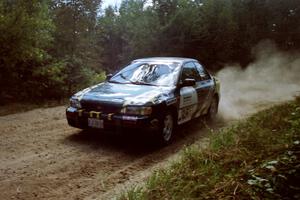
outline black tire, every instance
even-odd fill
[[[175,120],[173,113],[168,111],[164,116],[160,124],[160,128],[158,137],[159,137],[160,144],[165,145],[169,144],[171,141],[173,137],[173,134],[175,125],[174,118]]]
[[[212,100],[207,115],[208,121],[211,122],[215,121],[218,111],[218,98],[215,96]]]

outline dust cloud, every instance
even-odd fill
[[[258,110],[273,104],[292,99],[296,95],[300,95],[300,53],[288,53],[279,51],[271,41],[263,41],[256,46],[253,50],[255,57],[255,61],[249,65],[244,69],[237,65],[227,66],[216,74],[221,83],[221,98],[219,111],[222,118],[229,120],[237,119],[248,115]]]

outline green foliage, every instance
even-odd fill
[[[65,85],[66,94],[70,95],[77,90],[85,87],[91,84],[94,84],[97,79],[99,73],[103,73],[100,67],[100,56],[98,55],[101,50],[101,46],[97,45],[96,30],[97,14],[100,4],[100,0],[87,1],[83,0],[70,0],[66,1],[62,0],[56,0],[52,2],[51,10],[54,17],[54,23],[56,27],[56,31],[54,35],[54,43],[55,47],[52,51],[53,56],[63,62],[64,68],[63,72],[64,76],[63,81]]]
[[[66,92],[64,86],[64,80],[65,76],[64,71],[65,67],[63,62],[52,62],[47,65],[42,66],[34,70],[32,74],[32,79],[34,79],[34,81],[28,83],[28,86],[32,85],[34,89],[32,95],[41,99],[43,98],[47,98],[54,99],[60,98],[62,93],[65,94]]]
[[[210,143],[207,148],[202,148],[196,145],[186,148],[182,154],[181,159],[168,168],[157,171],[150,177],[144,187],[137,187],[122,195],[119,199],[229,199],[233,198],[242,199],[297,199],[300,197],[298,181],[300,177],[299,157],[300,143],[300,102],[298,97],[296,101],[273,107],[258,113],[249,118],[238,123],[228,128],[213,133],[210,139]]]
[[[198,59],[210,69],[217,70],[225,63],[232,62],[238,62],[245,66],[253,59],[252,48],[260,41],[264,39],[271,39],[283,50],[300,50],[300,4],[295,0],[264,0],[260,1],[252,0],[153,0],[151,4],[144,0],[123,0],[119,7],[108,7],[104,11],[100,10],[101,0],[0,0],[0,72],[1,103],[25,99],[29,100],[45,98],[62,98],[96,81],[97,77],[104,71],[112,73],[133,59],[141,57],[162,56],[171,56],[190,57]]]
[[[4,67],[8,67],[12,65],[16,65],[17,63],[35,61],[39,62],[44,60],[47,56],[44,48],[48,46],[52,39],[51,33],[53,32],[54,27],[49,16],[49,12],[46,1],[37,0],[25,1],[15,1],[3,0],[0,4],[0,27],[1,35],[0,40],[1,46],[0,53],[1,57],[0,57]]]
[[[63,98],[80,89],[104,79],[97,53],[101,49],[96,45],[95,32],[97,11],[100,1],[68,1],[28,0],[12,1],[4,0],[0,2],[0,29],[1,33],[0,38],[1,47],[0,52],[0,70],[1,68],[0,81],[1,94],[0,102],[5,103],[16,101],[32,100],[37,101],[45,99],[58,99]]]
[[[30,83],[33,82],[32,78],[32,74],[39,66],[43,66],[49,58],[49,54],[47,53],[46,49],[50,44],[52,40],[52,35],[54,28],[52,21],[50,17],[47,2],[42,0],[20,1],[13,1],[3,0],[0,4],[0,33],[1,31],[0,40],[1,45],[0,54],[0,66],[1,72],[0,76],[1,94],[2,97],[0,101],[5,101],[5,96],[8,99],[15,99],[13,98],[21,99],[28,96],[27,94],[27,89],[32,90],[30,93],[34,92]]]
[[[211,69],[216,69],[220,68],[222,64],[229,62],[239,62],[244,66],[253,60],[251,50],[259,41],[266,39],[272,39],[283,49],[300,49],[300,44],[299,37],[300,33],[299,26],[300,5],[294,0],[258,1],[248,0],[244,1],[238,0],[199,0],[195,1],[183,0],[153,0],[152,5],[148,5],[142,0],[127,0],[122,2],[120,8],[116,8],[108,7],[98,21],[98,26],[102,34],[98,35],[100,43],[104,48],[101,55],[103,59],[104,67],[115,70],[117,66],[124,64],[134,58],[152,56],[179,56],[194,57],[199,59]]]

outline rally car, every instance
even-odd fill
[[[202,115],[206,115],[210,120],[214,119],[218,111],[218,106],[220,98],[220,84],[218,80],[207,72],[207,71],[197,60],[188,58],[162,57],[156,57],[154,58],[146,58],[134,60],[127,66],[113,75],[108,75],[106,80],[102,83],[87,88],[73,95],[70,99],[70,106],[66,109],[66,113],[68,124],[74,127],[85,129],[91,128],[102,129],[118,127],[119,128],[139,128],[143,130],[149,130],[157,135],[159,140],[163,143],[169,143],[172,139],[174,127],[189,121]]]

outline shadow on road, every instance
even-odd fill
[[[79,132],[71,135],[66,138],[69,142],[79,144],[79,145],[88,147],[95,150],[100,149],[104,149],[114,151],[120,151],[125,152],[130,154],[139,155],[147,154],[155,151],[160,148],[155,142],[155,138],[148,133],[141,132],[135,131],[116,131],[110,130],[112,131],[94,130],[83,130]]]
[[[84,130],[70,135],[66,138],[66,142],[69,143],[79,145],[80,147],[87,148],[94,150],[105,150],[123,152],[130,155],[135,156],[142,156],[167,148],[171,151],[175,152],[179,150],[184,146],[189,145],[208,134],[208,126],[212,126],[215,127],[215,125],[207,125],[203,119],[196,119],[177,127],[174,136],[172,143],[167,146],[163,147],[158,144],[156,138],[153,133],[142,131],[126,130],[118,131],[88,130]]]

